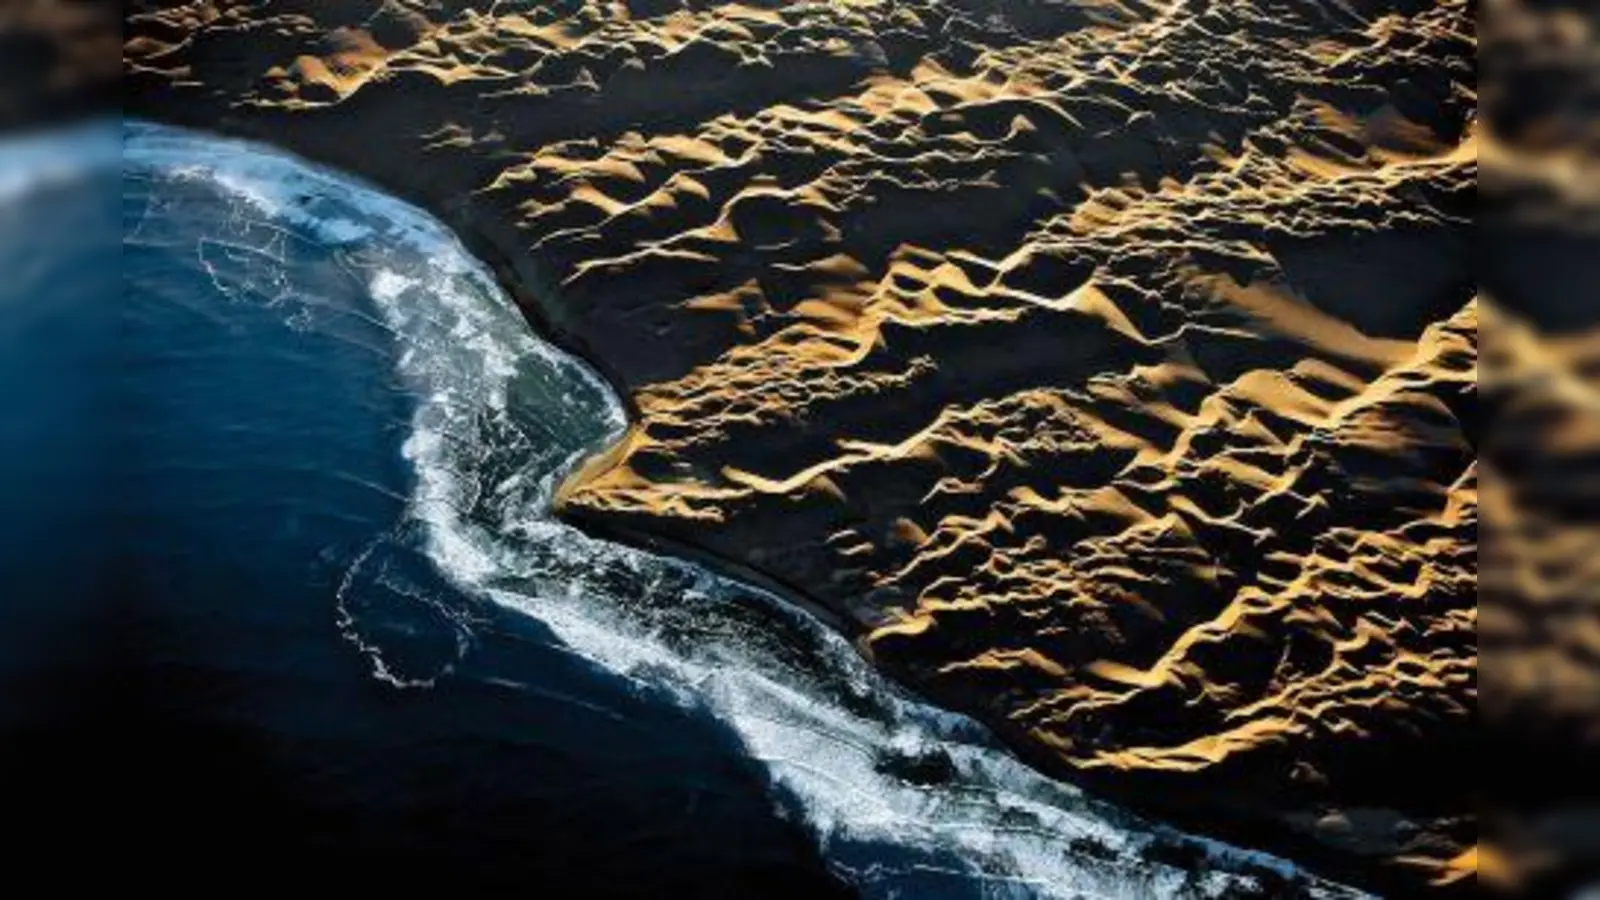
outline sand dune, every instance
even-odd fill
[[[262,2],[135,3],[124,50],[133,111],[276,140],[428,203],[503,267],[533,317],[595,362],[631,396],[636,421],[627,439],[564,486],[567,515],[635,538],[664,537],[771,576],[837,616],[875,661],[916,689],[986,720],[1030,761],[1196,827],[1261,844],[1378,887],[1465,886],[1475,866],[1471,744],[1476,711],[1477,331],[1485,312],[1470,263],[1477,154],[1474,17],[1464,0],[1421,3],[993,2],[673,3]]]

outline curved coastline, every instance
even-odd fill
[[[125,14],[124,108],[265,141],[362,177],[441,216],[502,288],[498,303],[597,371],[632,424],[625,442],[569,480],[561,520],[729,572],[726,556],[782,578],[763,592],[788,609],[817,599],[850,623],[807,616],[914,694],[978,719],[1035,767],[1183,828],[1292,856],[1308,867],[1384,891],[1470,891],[1478,834],[1468,761],[1475,706],[1476,284],[1469,274],[1477,141],[1471,5],[1206,5],[1099,15],[1094,4],[939,2],[843,4],[429,4],[328,0],[283,17],[254,3],[214,12],[147,0]]]
[[[627,394],[617,390],[617,380],[581,352],[579,342],[547,317],[538,315],[542,307],[531,300],[535,289],[513,278],[522,272],[483,230],[457,230],[458,226],[441,217],[461,243],[493,275],[539,338],[572,358],[606,386],[632,423],[636,413]],[[848,634],[847,630],[829,621],[831,617],[797,587],[780,584],[758,572],[739,571],[744,568],[698,548],[629,529],[583,522],[581,516],[562,516],[564,520],[576,524],[589,534],[624,545],[666,554],[702,566],[719,576],[731,576],[734,580],[754,585],[758,592],[828,625],[834,632]],[[1210,847],[1223,858],[1238,858],[1269,871],[1285,872],[1283,865],[1264,853],[1226,847],[1173,832],[1168,836],[1181,844],[1195,842]],[[336,165],[320,161],[341,178],[382,191],[381,183],[358,176],[347,175]],[[220,137],[261,143],[274,148],[271,152],[289,155],[291,151],[277,149],[276,143],[256,136],[221,132]],[[918,697],[917,691],[896,681],[884,683],[905,693],[909,699]],[[582,464],[581,457],[568,460],[566,478]],[[425,210],[429,207],[396,192],[397,199]],[[1154,835],[1166,833],[1166,826],[1152,826]],[[988,729],[972,721],[971,726],[987,734]],[[1018,760],[1038,768],[1020,755]]]

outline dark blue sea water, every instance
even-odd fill
[[[6,583],[21,597],[0,619],[0,724],[15,735],[4,751],[41,831],[80,840],[86,818],[110,829],[169,881],[193,880],[196,858],[230,867],[244,882],[298,884],[315,871],[379,888],[533,891],[526,896],[686,898],[1204,896],[1280,883],[1293,872],[1275,861],[1174,835],[1031,772],[969,721],[922,706],[883,682],[836,636],[781,601],[688,564],[597,540],[550,518],[549,494],[565,470],[616,436],[626,422],[616,398],[585,366],[538,339],[483,269],[437,221],[381,192],[260,147],[134,122],[0,148],[37,169],[43,160],[83,177],[20,180],[4,198],[5,265],[20,273],[6,290],[0,389],[10,415],[0,433]],[[1152,853],[1176,841],[1192,853]]]

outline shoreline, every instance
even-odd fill
[[[552,304],[539,299],[557,296],[560,290],[547,282],[527,253],[506,247],[469,198],[464,202],[440,202],[396,179],[357,171],[306,146],[274,136],[270,128],[253,127],[248,121],[225,115],[212,122],[164,108],[159,116],[137,116],[219,137],[251,141],[291,154],[404,201],[436,217],[486,269],[519,310],[533,335],[588,366],[620,403],[627,420],[622,436],[578,460],[558,485],[551,507],[552,517],[594,537],[704,567],[714,575],[748,585],[812,617],[849,640],[858,653],[897,690],[929,706],[953,712],[975,721],[1008,753],[1043,776],[1082,791],[1172,833],[1183,846],[1205,841],[1245,854],[1258,854],[1287,863],[1300,873],[1367,891],[1401,889],[1405,884],[1393,878],[1373,879],[1370,870],[1349,867],[1311,838],[1299,835],[1287,841],[1283,832],[1243,822],[1209,822],[1200,831],[1200,807],[1156,799],[1139,785],[1115,787],[1116,776],[1061,770],[1040,749],[1012,738],[959,705],[939,700],[878,663],[859,646],[860,628],[832,612],[797,585],[787,583],[694,543],[573,511],[558,500],[583,469],[615,452],[640,419],[639,406],[619,375],[602,361],[583,338],[561,324]],[[1176,775],[1138,777],[1140,784],[1172,778],[1181,781]]]

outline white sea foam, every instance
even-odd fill
[[[382,318],[401,345],[400,374],[422,400],[403,450],[417,472],[409,515],[432,562],[462,590],[539,619],[576,654],[651,691],[716,717],[731,726],[769,773],[775,802],[810,830],[828,862],[869,897],[1032,898],[1217,896],[1273,878],[1301,878],[1309,896],[1357,896],[1353,891],[1311,879],[1269,856],[1193,839],[1143,821],[1023,766],[970,720],[912,700],[882,679],[841,637],[779,599],[689,564],[599,540],[551,518],[548,503],[555,484],[579,457],[618,435],[626,423],[622,407],[592,370],[535,337],[487,271],[435,219],[391,197],[266,149],[135,123],[124,148],[137,165],[175,177],[204,179],[238,196],[247,215],[270,217],[349,251],[344,264],[365,277]],[[339,610],[353,642],[373,659],[374,675],[402,687],[427,686],[450,671],[448,663],[421,673],[404,671],[355,628],[348,593],[374,563],[364,554],[347,576]],[[1153,844],[1187,845],[1208,862],[1193,871],[1146,858]],[[467,634],[471,615],[456,610],[449,619]]]

